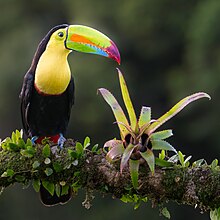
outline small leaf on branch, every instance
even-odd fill
[[[172,218],[171,217],[170,213],[166,207],[165,207],[161,210],[161,214],[168,219]]]
[[[41,183],[39,179],[35,179],[32,181],[32,185],[35,191],[38,192],[39,192]]]
[[[55,185],[52,183],[48,181],[44,180],[42,182],[43,187],[53,196],[54,194],[55,189]]]
[[[38,161],[34,161],[34,163],[32,165],[33,169],[37,169],[40,165],[40,162]]]
[[[53,174],[53,169],[49,168],[46,168],[45,171],[44,171],[47,176],[49,176]]]
[[[51,151],[49,144],[46,144],[43,148],[42,152],[44,157],[46,158],[50,157]]]
[[[90,138],[87,136],[84,141],[83,148],[86,149],[90,144]]]

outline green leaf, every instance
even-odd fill
[[[73,159],[77,159],[78,157],[78,156],[77,152],[70,149],[68,149],[68,152],[69,156],[73,158]]]
[[[78,157],[78,158],[82,156],[84,151],[84,149],[81,143],[79,142],[77,142],[76,145],[76,150]]]
[[[159,153],[159,159],[160,159],[164,160],[166,156],[165,151],[166,150],[161,150],[161,153]]]
[[[58,162],[54,162],[53,165],[53,167],[56,173],[58,173],[62,171],[63,170],[61,164]]]
[[[12,132],[11,139],[13,143],[16,143],[17,141],[16,137],[16,133],[14,132]]]
[[[135,148],[136,147],[132,144],[129,144],[125,149],[123,154],[122,157],[120,166],[120,170],[121,174],[128,161],[129,160],[132,153]]]
[[[185,157],[180,150],[179,152],[178,150],[178,154],[179,160],[181,165],[184,166],[184,157]]]
[[[140,152],[141,155],[145,160],[149,166],[150,170],[151,170],[152,174],[154,174],[155,166],[155,158],[153,153],[150,149],[146,149],[148,150],[144,152]]]
[[[25,143],[23,139],[21,138],[19,138],[18,141],[18,147],[22,149],[26,148],[25,147]]]
[[[90,138],[87,136],[84,141],[84,145],[83,146],[85,150],[90,144]]]
[[[32,142],[30,138],[28,138],[25,145],[26,147],[29,146],[33,146]]]
[[[128,132],[126,128],[124,125],[129,126],[129,124],[125,115],[121,107],[118,103],[114,96],[106,89],[102,88],[101,88],[97,91],[99,91],[105,100],[109,105],[111,108],[113,112],[117,122],[121,122],[119,123],[117,123],[121,134],[123,140]]]
[[[90,150],[94,153],[96,153],[98,149],[98,146],[100,145],[96,144],[92,147],[92,150]]]
[[[106,142],[104,146],[105,147],[111,148],[110,149],[106,156],[107,160],[110,161],[114,160],[115,158],[121,155],[122,155],[125,150],[123,144],[123,142],[119,140],[111,140],[107,142]]]
[[[50,157],[51,151],[49,144],[46,144],[43,148],[42,152],[44,157],[46,158]]]
[[[178,153],[172,156],[168,159],[168,162],[177,163],[179,161],[179,157]]]
[[[171,217],[170,213],[166,207],[165,207],[161,210],[161,214],[165,217],[169,219],[171,218]]]
[[[194,167],[198,167],[202,165],[202,164],[206,164],[206,161],[204,159],[200,159],[198,160],[193,162],[192,166]]]
[[[216,159],[212,161],[211,165],[211,169],[214,170],[218,165],[218,160]]]
[[[8,145],[9,149],[15,152],[18,152],[20,149],[18,145],[14,143],[8,143]]]
[[[69,186],[70,185],[64,185],[63,187],[62,185],[61,196],[66,195],[68,194]]]
[[[39,179],[36,179],[32,181],[32,185],[35,191],[38,192],[40,191],[40,187],[41,183]]]
[[[17,182],[23,182],[25,179],[25,177],[21,175],[16,175],[15,178]]]
[[[2,177],[12,177],[14,175],[14,171],[12,169],[8,169],[4,172],[3,173],[1,176]]]
[[[136,132],[134,133],[138,132],[138,128],[136,115],[134,110],[133,105],[131,101],[128,89],[124,78],[122,73],[121,73],[119,69],[117,69],[118,71],[119,79],[121,90],[122,95],[129,117],[132,130]]]
[[[8,177],[8,175],[6,171],[2,173],[1,176],[2,177]]]
[[[129,162],[130,173],[133,187],[135,188],[133,189],[137,189],[138,187],[138,178],[139,164],[139,160],[134,160],[130,159]]]
[[[139,200],[135,203],[134,210],[136,210],[140,207],[141,201],[142,200]]]
[[[132,197],[130,196],[132,195],[127,194],[126,195],[122,195],[122,198],[121,196],[120,200],[125,203],[129,203],[134,202]]]
[[[173,163],[159,158],[155,158],[155,164],[161,167],[172,167],[174,164]]]
[[[189,160],[193,157],[192,156],[188,156],[184,161],[184,167],[188,167],[190,164]]]
[[[49,176],[53,174],[53,169],[49,168],[46,168],[45,171],[44,171],[47,176]]]
[[[139,128],[140,128],[146,124],[149,124],[151,119],[151,108],[149,107],[142,106],[141,112],[139,118],[138,122]]]
[[[14,174],[15,173],[14,170],[10,169],[8,169],[6,170],[7,174],[8,177],[12,177]]]
[[[172,131],[170,128],[169,130],[165,130],[157,132],[151,134],[150,137],[152,140],[163,140],[168,138],[173,135]]]
[[[163,150],[174,151],[176,154],[177,152],[174,147],[167,142],[163,140],[153,140],[151,141],[152,145],[152,149],[155,150]]]
[[[29,155],[29,157],[31,157],[35,155],[36,151],[35,147],[31,146],[27,146],[26,150]]]
[[[18,130],[15,131],[16,135],[16,137],[17,141],[23,137],[23,130],[21,129],[20,131]]]
[[[56,184],[55,187],[55,192],[58,197],[60,197],[61,193],[61,188],[60,184]]]
[[[151,124],[147,130],[147,132],[149,135],[151,134],[158,128],[167,121],[173,117],[189,104],[192,102],[202,98],[207,98],[211,99],[209,95],[205,93],[201,92],[199,92],[192,95],[188,96],[185,98],[181,100],[175,105],[169,111],[163,115],[161,117]]]
[[[34,161],[33,165],[32,163],[32,168],[35,169],[36,169],[40,166],[40,162],[38,161]]]
[[[52,183],[48,181],[44,180],[42,182],[43,187],[51,194],[52,197],[54,195],[55,187],[56,186]]]
[[[216,208],[216,209],[210,211],[210,219],[213,220],[219,220],[220,218],[220,208]]]

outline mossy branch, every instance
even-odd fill
[[[130,173],[127,167],[120,174],[120,166],[119,162],[109,163],[106,159],[106,154],[102,152],[97,153],[97,150],[92,151],[87,148],[83,149],[78,145],[78,153],[81,152],[80,156],[75,154],[77,151],[75,142],[69,138],[62,150],[58,150],[55,145],[49,144],[51,151],[47,152],[45,145],[38,145],[34,146],[36,151],[32,156],[22,155],[21,151],[5,150],[0,150],[0,186],[4,188],[17,182],[24,183],[35,180],[48,181],[54,184],[59,183],[73,187],[74,192],[81,188],[85,188],[90,194],[91,199],[91,191],[97,191],[103,194],[111,194],[113,198],[124,198],[129,195],[131,199],[135,196],[142,199],[146,197],[152,201],[153,206],[161,205],[169,201],[175,201],[181,204],[186,204],[200,208],[203,212],[220,207],[220,171],[218,166],[212,167],[205,164],[197,167],[190,167],[175,166],[171,168],[162,168],[156,167],[154,175],[150,172],[148,165],[144,163],[140,167],[138,185],[140,186],[135,190],[132,186]]]

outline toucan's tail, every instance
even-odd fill
[[[45,206],[51,206],[59,204],[64,204],[68,202],[71,198],[72,197],[71,192],[71,186],[69,189],[67,194],[63,195],[62,195],[59,197],[58,197],[55,192],[53,196],[41,185],[40,188],[40,198],[42,202]]]

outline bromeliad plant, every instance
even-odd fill
[[[119,80],[123,99],[129,118],[130,124],[121,107],[113,95],[105,88],[100,88],[99,91],[105,100],[110,106],[113,112],[121,134],[121,140],[115,140],[117,139],[110,140],[105,143],[104,148],[108,148],[107,159],[111,162],[121,157],[120,168],[121,173],[129,161],[130,175],[134,189],[138,188],[138,174],[139,166],[146,161],[153,175],[154,174],[155,168],[155,164],[159,164],[163,166],[170,166],[169,162],[155,157],[153,150],[173,151],[173,152],[177,153],[175,148],[164,139],[166,139],[173,135],[172,130],[156,131],[159,127],[174,116],[190,103],[201,98],[211,98],[208,94],[201,92],[188,96],[180,101],[166,113],[156,120],[151,120],[151,108],[143,106],[139,118],[137,119],[130,97],[125,80],[119,69],[118,70]]]

